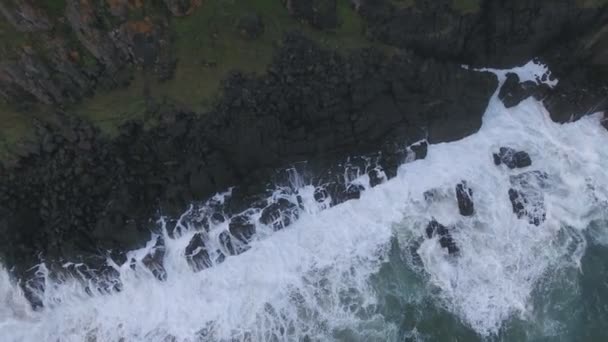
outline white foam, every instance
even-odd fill
[[[167,280],[160,282],[142,268],[132,269],[126,265],[121,268],[122,291],[108,295],[87,295],[77,282],[68,282],[51,287],[46,295],[47,308],[38,312],[30,312],[16,286],[9,283],[5,272],[0,272],[0,335],[3,341],[84,341],[94,336],[96,341],[165,341],[169,335],[177,341],[194,341],[205,328],[205,340],[297,340],[307,335],[313,340],[333,340],[335,331],[345,328],[368,330],[368,340],[391,340],[396,327],[365,308],[374,308],[377,296],[369,282],[387,256],[391,237],[397,236],[405,253],[410,243],[425,236],[424,228],[431,218],[455,227],[453,236],[460,249],[460,257],[449,256],[436,239],[425,239],[418,249],[426,273],[431,284],[440,290],[439,302],[482,335],[496,334],[504,321],[514,315],[525,319],[534,309],[529,298],[535,286],[549,270],[578,262],[585,245],[580,233],[591,221],[606,217],[608,138],[597,114],[563,125],[553,123],[540,103],[530,99],[508,110],[494,97],[490,102],[480,132],[457,142],[430,145],[427,158],[403,165],[394,179],[363,192],[362,198],[322,211],[312,199],[312,187],[301,188],[306,208],[298,221],[287,228],[254,241],[248,251],[202,272],[192,273],[183,256],[183,251],[193,233],[187,232],[177,239],[167,239],[165,261]],[[509,176],[531,170],[541,170],[549,174],[550,184],[543,192],[547,213],[546,220],[539,228],[514,215],[508,198]],[[501,145],[529,151],[533,165],[521,171],[493,165],[492,155]],[[474,191],[475,217],[459,217],[453,187],[465,179]],[[423,192],[437,188],[446,196],[431,205],[424,201]]]

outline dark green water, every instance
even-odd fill
[[[589,229],[586,235],[587,247],[581,261],[581,268],[570,266],[554,270],[545,276],[533,291],[531,302],[532,309],[526,317],[512,317],[504,323],[498,333],[486,336],[482,336],[446,308],[437,298],[437,289],[430,285],[424,273],[415,266],[394,241],[388,259],[374,278],[374,285],[379,297],[379,303],[375,309],[385,320],[384,324],[391,324],[395,326],[395,332],[385,336],[387,340],[404,341],[457,341],[461,342],[494,341],[514,342],[525,341],[535,342],[564,341],[589,341],[596,342],[608,341],[608,246],[597,238],[604,226],[596,226]],[[382,340],[379,336],[358,333],[339,332],[336,337],[344,341]]]

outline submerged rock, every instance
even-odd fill
[[[456,185],[456,195],[460,214],[463,216],[472,216],[474,213],[473,190],[469,188],[466,181],[463,181]]]
[[[511,148],[507,147],[501,147],[498,153],[493,154],[493,158],[495,165],[499,165],[504,164],[510,169],[521,168],[526,167],[531,165],[532,163],[531,159],[528,153],[524,151],[517,151]]]
[[[521,219],[526,218],[530,224],[538,226],[546,220],[546,210],[544,202],[544,197],[543,190],[549,186],[548,180],[548,176],[545,172],[539,171],[532,171],[509,177],[512,187],[509,189],[508,193],[514,214]]]
[[[434,220],[429,222],[426,228],[426,234],[428,239],[438,236],[439,240],[440,246],[447,249],[449,254],[457,254],[459,251],[459,249],[452,237],[449,229],[443,225]]]

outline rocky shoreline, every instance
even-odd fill
[[[389,53],[371,49],[357,49],[345,55],[320,46],[317,42],[296,32],[287,33],[263,76],[233,72],[222,85],[222,95],[211,111],[203,115],[171,104],[160,108],[159,124],[150,128],[137,121],[123,125],[117,138],[109,138],[88,122],[59,113],[37,125],[35,142],[23,146],[12,160],[5,161],[0,170],[0,259],[19,278],[27,277],[27,271],[41,260],[58,265],[68,260],[99,264],[110,251],[118,253],[142,246],[149,240],[151,227],[160,215],[176,218],[193,202],[203,201],[215,193],[236,185],[232,215],[248,207],[264,191],[278,171],[297,161],[310,161],[314,172],[330,169],[348,156],[380,152],[378,164],[390,178],[406,155],[405,147],[421,140],[431,143],[454,141],[474,133],[481,127],[481,116],[498,83],[494,74],[475,71],[462,65],[504,67],[520,66],[535,56],[546,62],[560,83],[554,88],[521,82],[511,74],[499,94],[506,106],[513,106],[530,95],[543,100],[555,121],[567,122],[587,113],[607,110],[608,78],[608,7],[580,7],[575,0],[544,2],[513,1],[507,2],[483,1],[475,12],[456,10],[449,1],[417,1],[414,7],[397,6],[393,1],[371,0],[352,2],[368,25],[367,35],[395,48]],[[319,12],[315,1],[285,1],[291,15],[323,30],[337,24],[332,16],[335,6],[326,6]],[[354,197],[343,184],[334,188],[335,203]],[[191,8],[175,4],[170,12],[185,16]],[[418,146],[416,157],[424,157],[423,144]],[[62,96],[74,96],[68,89]]]

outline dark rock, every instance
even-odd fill
[[[456,195],[460,214],[463,216],[472,216],[474,213],[473,190],[469,188],[466,181],[462,181],[456,185]]]
[[[165,252],[165,248],[163,240],[159,236],[155,245],[150,252],[142,259],[142,263],[152,272],[157,279],[162,280],[166,280],[167,274],[163,263]]]
[[[378,168],[373,168],[375,169],[371,169],[368,173],[370,186],[373,187],[385,181],[385,178],[383,174],[382,175],[382,170]]]
[[[521,83],[517,74],[512,73],[508,73],[506,80],[500,89],[498,96],[498,98],[502,101],[506,108],[510,108],[516,106],[523,100],[531,96],[534,96],[539,99],[543,98],[545,94],[549,91],[548,86],[541,84],[540,85],[533,81],[528,81]]]
[[[549,187],[549,178],[546,173],[539,171],[530,171],[515,176],[511,176],[510,180],[512,187],[508,192],[509,198],[512,205],[513,212],[520,218],[527,218],[529,223],[538,226],[546,220],[546,210],[544,200],[543,189]]]
[[[447,249],[449,254],[457,254],[459,251],[459,249],[452,237],[449,229],[436,221],[430,221],[425,230],[428,239],[432,238],[435,236],[439,236],[439,242],[441,247]]]
[[[249,217],[245,215],[239,215],[234,217],[230,219],[229,228],[230,234],[235,237],[239,240],[244,243],[248,243],[254,235],[256,230],[255,225],[251,222]]]
[[[511,148],[505,147],[501,147],[498,154],[493,154],[493,158],[495,165],[505,164],[509,168],[511,169],[529,167],[532,163],[529,154],[524,151],[517,151]]]
[[[224,247],[225,251],[227,251],[229,255],[235,255],[236,253],[236,249],[232,242],[232,240],[230,236],[230,232],[225,231],[219,234],[219,243]]]
[[[188,261],[193,270],[197,272],[209,267],[212,265],[208,252],[205,245],[202,233],[196,233],[192,238],[189,243],[185,250],[185,254]]]
[[[428,143],[425,141],[421,141],[409,146],[410,150],[415,153],[414,154],[416,160],[426,158],[427,153],[428,149]]]
[[[346,189],[345,193],[344,194],[344,201],[350,200],[353,199],[359,199],[361,195],[361,194],[365,189],[362,185],[358,184],[350,184]]]
[[[275,202],[269,205],[265,208],[263,210],[260,218],[260,222],[266,225],[272,225],[275,230],[279,230],[291,224],[293,219],[297,219],[298,215],[298,206],[286,199],[282,198]]]
[[[320,188],[315,188],[315,190],[313,196],[316,201],[320,203],[326,200],[329,196],[329,194],[324,187],[318,187]]]
[[[256,13],[249,13],[242,16],[239,20],[237,24],[237,28],[242,38],[249,39],[254,39],[258,37],[263,34],[264,30],[264,24],[262,20],[261,16]]]

